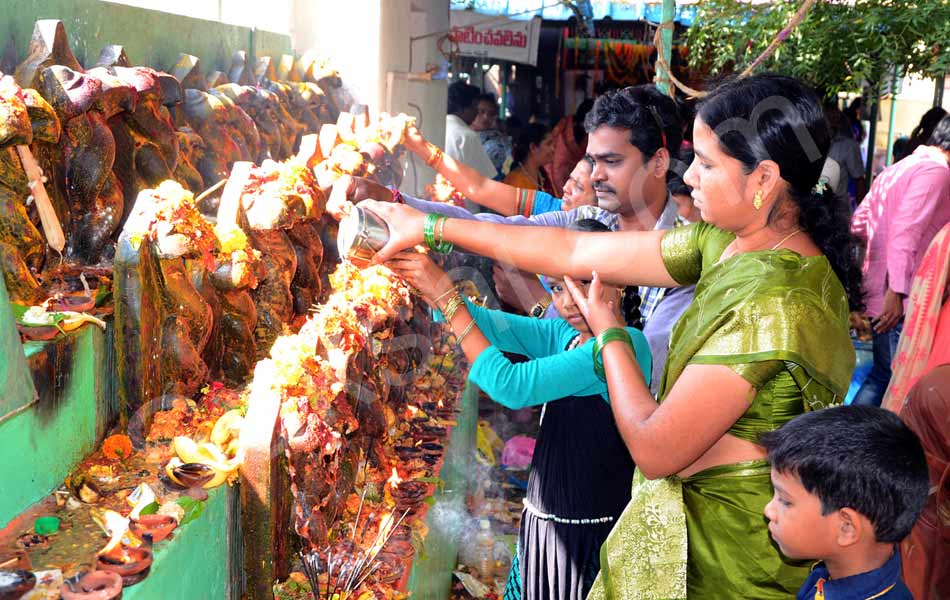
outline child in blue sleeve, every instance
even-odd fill
[[[797,595],[799,600],[913,600],[901,577],[901,560],[896,545],[909,534],[921,512],[929,492],[928,470],[923,449],[916,435],[892,412],[875,407],[851,405],[806,413],[792,420],[778,430],[764,435],[762,441],[768,451],[775,494],[765,509],[772,537],[786,557],[819,560]]]
[[[485,309],[460,300],[453,301],[453,288],[448,276],[425,255],[404,252],[387,265],[414,285],[433,307],[443,311],[471,365],[469,378],[495,401],[509,408],[544,405],[541,423],[531,467],[519,539],[519,548],[506,589],[504,600],[584,600],[599,570],[599,549],[629,498],[634,464],[616,426],[607,398],[607,384],[595,374],[592,352],[593,340],[590,328],[559,277],[548,277],[554,301],[563,319],[536,319]],[[652,362],[649,346],[641,331],[627,328],[641,371],[649,378]],[[522,354],[531,360],[514,364],[502,352]],[[607,229],[595,220],[585,226]],[[620,306],[620,290],[615,290],[615,306]]]

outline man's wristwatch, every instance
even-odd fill
[[[550,297],[546,296],[532,307],[529,313],[531,317],[538,318],[542,318],[546,312],[552,301]]]

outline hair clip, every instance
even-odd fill
[[[828,189],[829,185],[829,180],[826,176],[821,176],[815,186],[812,189],[812,193],[816,195],[821,195]]]

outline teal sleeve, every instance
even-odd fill
[[[562,211],[562,200],[554,197],[551,195],[545,192],[538,191],[535,196],[532,212],[532,215],[537,215],[549,212]]]
[[[502,351],[520,354],[533,358],[540,358],[561,353],[577,332],[564,319],[540,319],[511,314],[503,311],[487,309],[476,305],[466,300],[466,306],[480,330],[492,345]]]
[[[570,396],[600,395],[607,400],[607,384],[594,374],[592,357],[593,339],[575,349],[521,363],[512,363],[498,348],[490,347],[481,353],[473,363],[468,378],[495,401],[511,409],[516,409],[538,405]],[[640,331],[628,328],[634,343],[635,354],[648,386],[652,365],[652,359],[646,339]]]

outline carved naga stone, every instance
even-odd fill
[[[207,188],[228,177],[231,165],[235,162],[252,158],[247,155],[243,136],[232,130],[227,106],[218,98],[208,93],[195,89],[185,89],[185,102],[181,108],[183,122],[179,125],[186,125],[204,140],[205,148],[196,165]]]
[[[115,115],[109,119],[108,124],[115,140],[117,150],[114,171],[122,187],[125,207],[123,216],[127,217],[139,192],[146,188],[158,186],[162,181],[174,178],[179,156],[179,139],[166,105],[173,105],[180,101],[181,91],[175,79],[145,67],[132,68],[117,66],[109,68],[100,67],[90,70],[88,74],[104,79],[112,77],[131,87],[136,92],[136,101],[133,109]]]
[[[280,111],[279,100],[277,95],[265,89],[232,83],[216,86],[214,90],[215,95],[226,97],[238,105],[255,123],[260,136],[260,150],[254,160],[259,163],[268,158],[274,159],[280,157],[282,150],[282,134],[278,119]]]
[[[319,266],[322,261],[322,245],[313,223],[322,216],[325,206],[325,196],[317,187],[311,171],[300,161],[294,159],[283,163],[268,161],[252,172],[242,198],[242,207],[246,215],[251,243],[262,255],[265,275],[253,294],[258,311],[256,334],[258,348],[265,356],[286,322],[290,323],[295,315],[305,315],[320,292]]]
[[[202,293],[210,288],[207,282],[209,274],[215,267],[214,252],[218,244],[212,227],[198,211],[192,195],[175,182],[167,181],[155,189],[144,190],[139,195],[119,238],[115,263],[116,354],[118,359],[119,397],[124,414],[130,414],[152,399],[170,393],[190,397],[207,381],[208,368],[202,356],[214,328],[213,307]],[[151,415],[146,413],[142,418],[147,431]]]
[[[112,170],[115,159],[115,141],[106,121],[111,117],[134,108],[135,93],[133,88],[115,78],[100,79],[56,64],[43,70],[39,78],[39,91],[51,104],[63,126],[63,133],[59,146],[62,156],[62,181],[54,178],[55,183],[63,192],[68,217],[62,221],[68,225],[66,256],[86,264],[96,264],[111,259],[113,235],[119,227],[123,217],[123,201],[121,188]]]
[[[8,292],[12,300],[33,303],[39,286],[34,275],[43,267],[46,251],[46,241],[28,215],[25,203],[31,195],[29,183],[14,146],[28,144],[36,140],[53,143],[59,138],[59,123],[49,105],[32,90],[23,90],[13,82],[12,78],[0,75],[0,259]],[[35,116],[35,126],[30,120]]]

